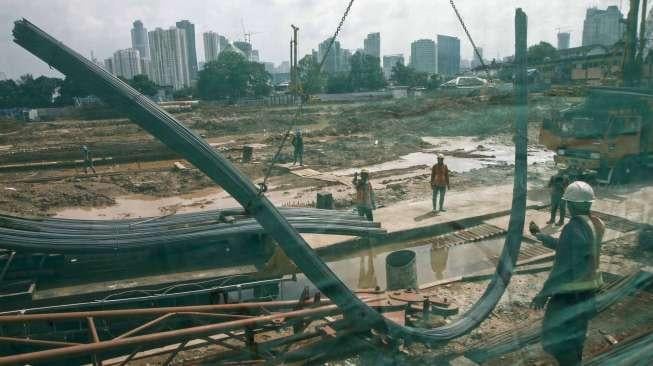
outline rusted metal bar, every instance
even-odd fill
[[[254,318],[256,316],[250,315],[228,314],[222,313],[218,313],[196,312],[180,312],[177,314],[182,315],[192,315],[206,317],[221,318],[244,319]]]
[[[126,338],[135,334],[152,326],[160,323],[166,319],[173,316],[177,314],[178,313],[169,313],[161,316],[138,327],[124,333],[114,338],[115,339],[121,339]]]
[[[99,343],[100,341],[94,321],[95,320],[91,317],[87,317],[86,319],[91,339],[94,343]],[[93,354],[92,356],[93,362],[94,365],[98,366],[102,366],[102,360],[98,359],[97,354]]]
[[[100,342],[99,335],[98,337],[97,329],[95,325],[94,320],[92,317],[87,317],[87,322],[90,334],[93,342],[96,343]]]
[[[0,343],[9,343],[31,345],[37,346],[56,347],[66,347],[82,345],[81,343],[67,342],[58,341],[42,340],[24,338],[4,337],[0,337]]]
[[[336,305],[329,305],[319,307],[269,315],[250,319],[235,320],[233,321],[162,332],[126,338],[103,341],[97,343],[77,345],[68,347],[9,356],[0,358],[0,365],[9,365],[40,362],[90,354],[130,347],[139,346],[170,341],[171,342],[192,339],[236,329],[241,329],[251,326],[257,326],[271,322],[280,317],[286,318],[321,317],[331,314],[336,314],[340,312]]]
[[[189,311],[194,312],[233,311],[241,311],[263,307],[268,308],[291,308],[299,303],[298,301],[290,300],[288,301],[278,301],[224,304],[205,305],[178,307],[144,308],[116,310],[108,310],[43,314],[12,315],[0,316],[0,324],[9,323],[39,321],[67,320],[74,319],[83,319],[89,317],[97,318],[146,315],[161,315],[169,313]]]

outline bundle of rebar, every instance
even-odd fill
[[[192,244],[210,244],[237,237],[244,237],[265,233],[264,229],[241,209],[224,209],[171,215],[159,217],[119,220],[78,220],[53,218],[33,219],[4,215],[0,215],[0,248],[24,252],[55,253],[61,254],[84,253],[114,253],[120,251],[139,250],[163,246],[182,246]],[[370,222],[350,212],[315,209],[297,209],[288,208],[280,210],[297,231],[305,233],[358,236],[370,236],[383,235],[385,232],[378,223]]]
[[[277,242],[287,255],[321,291],[339,307],[352,323],[365,327],[372,327],[387,334],[431,343],[449,340],[460,336],[472,330],[488,317],[504,293],[514,271],[522,239],[526,204],[527,119],[526,58],[526,15],[518,8],[515,16],[516,36],[516,82],[515,169],[511,214],[506,241],[493,278],[478,302],[457,320],[444,326],[426,330],[404,326],[386,319],[359,299],[335,274],[311,248],[294,227],[250,180],[199,136],[160,108],[153,102],[99,66],[63,44],[26,20],[16,21],[14,29],[15,42],[67,76],[76,78],[85,88],[113,107],[121,109],[132,120],[202,171],[240,203]]]

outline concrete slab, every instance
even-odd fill
[[[380,208],[374,212],[375,220],[380,222],[389,233],[397,231],[429,226],[440,223],[458,220],[472,216],[477,216],[511,209],[512,185],[506,185],[474,188],[462,191],[452,190],[445,195],[445,204],[446,212],[432,213],[432,202],[431,197],[421,200],[401,202],[391,206]],[[527,205],[543,204],[539,201],[527,200]],[[498,197],[505,197],[505,199],[498,199]]]
[[[447,193],[445,203],[446,212],[433,213],[431,197],[420,200],[403,201],[393,205],[380,208],[374,211],[375,222],[380,222],[382,227],[387,230],[389,234],[409,230],[427,227],[434,225],[497,212],[509,210],[511,205],[512,184],[499,186],[471,188],[463,191],[452,190]],[[353,239],[351,237],[307,234],[303,236],[314,249],[322,248]],[[527,205],[543,204],[546,202],[528,200]],[[507,197],[498,201],[497,197]]]

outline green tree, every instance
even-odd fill
[[[12,108],[17,107],[20,105],[18,101],[19,97],[19,87],[14,80],[10,79],[5,80],[0,80],[0,108]]]
[[[394,82],[398,85],[413,87],[429,87],[430,81],[429,74],[422,72],[417,72],[414,68],[397,63],[392,69],[390,80]],[[435,77],[432,82],[433,88],[437,88],[441,82],[440,76],[433,75],[432,78]]]
[[[314,94],[322,92],[326,84],[326,76],[319,68],[319,64],[312,55],[307,55],[298,62],[298,69],[299,77],[303,94]]]
[[[200,99],[211,100],[215,100],[227,98],[236,99],[246,95],[249,79],[249,68],[248,61],[242,56],[235,52],[222,52],[216,61],[209,62],[205,65],[203,70],[199,72],[199,77],[197,86]]]
[[[173,99],[176,100],[192,100],[197,93],[195,88],[191,87],[187,87],[185,88],[184,88],[173,91]]]
[[[142,75],[137,75],[133,77],[134,78],[128,81],[130,86],[137,90],[141,93],[148,96],[152,96],[156,94],[158,89],[155,83],[149,79],[147,75],[141,74]]]
[[[79,81],[75,79],[70,77],[66,77],[63,81],[61,86],[59,89],[59,94],[57,98],[55,103],[58,105],[70,105],[74,104],[74,97],[83,97],[89,94],[80,83]]]
[[[367,90],[377,90],[384,87],[386,84],[380,64],[379,58],[357,51],[352,57],[350,61],[350,72],[349,76],[351,88],[356,91]]]
[[[326,89],[328,93],[343,93],[352,92],[353,90],[351,86],[349,74],[344,72],[333,74],[328,76],[326,85]]]
[[[557,49],[549,43],[543,41],[538,44],[528,47],[527,56],[529,63],[534,64],[541,63],[547,59],[554,60],[558,58],[559,54]]]
[[[264,64],[255,62],[250,62],[248,66],[248,83],[246,92],[248,96],[260,97],[269,95],[272,89],[271,82],[271,76],[265,69]]]
[[[54,105],[54,96],[56,91],[62,84],[64,80],[57,78],[52,78],[41,76],[35,79],[30,73],[25,75],[21,76],[17,84],[19,88],[18,90],[17,107],[24,107],[39,108],[50,107]]]
[[[397,85],[408,86],[413,82],[415,71],[413,68],[404,65],[398,62],[397,64],[392,67],[391,72],[390,80],[397,84]]]

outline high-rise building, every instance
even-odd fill
[[[197,79],[198,66],[197,61],[197,55],[195,41],[195,25],[187,20],[184,20],[176,22],[176,27],[181,30],[185,33],[188,62],[188,64],[190,75],[190,79],[193,80]]]
[[[561,32],[557,34],[557,48],[558,50],[562,50],[570,48],[570,33],[568,32]]]
[[[216,33],[212,31],[208,31],[210,32],[203,33],[203,41],[205,57],[205,62],[209,62],[217,60],[219,55],[222,50],[221,46],[220,37],[225,38]]]
[[[148,33],[152,58],[151,69],[152,78],[155,83],[161,86],[172,86],[174,90],[181,89],[190,85],[190,69],[188,63],[188,48],[186,42],[186,31],[172,27],[166,30],[159,28]]]
[[[139,20],[133,21],[133,27],[131,30],[131,34],[132,48],[137,49],[139,52],[141,58],[149,60],[151,58],[148,37],[148,33],[146,28],[144,28],[143,23]]]
[[[617,6],[608,6],[606,10],[601,10],[597,8],[591,8],[587,9],[583,27],[582,46],[593,45],[598,45],[611,46],[622,39],[625,31],[625,25],[623,15]]]
[[[290,62],[288,61],[282,61],[275,71],[278,73],[289,73],[290,71]]]
[[[436,44],[433,40],[427,39],[421,39],[411,43],[411,52],[410,65],[417,71],[432,74],[437,73],[437,51]]]
[[[466,71],[470,69],[471,68],[471,64],[469,59],[461,59],[460,62],[460,70],[462,71]]]
[[[334,74],[343,71],[343,63],[345,58],[342,53],[340,46],[340,42],[338,41],[333,42],[331,50],[327,53],[328,48],[331,42],[331,38],[326,39],[326,40],[319,44],[318,49],[318,58],[321,62],[321,60],[325,59],[323,67],[324,72],[328,74]]]
[[[443,75],[450,76],[458,74],[460,70],[460,40],[456,37],[441,35],[437,35],[437,65],[438,73]]]
[[[113,59],[112,57],[111,57],[104,60],[104,68],[110,73],[114,75],[115,75]]]
[[[147,76],[150,80],[152,79],[151,72],[151,61],[150,59],[146,59],[141,57],[140,61],[141,69],[141,73]]]
[[[404,65],[405,63],[403,54],[396,54],[392,55],[383,55],[383,72],[386,79],[390,79],[392,72],[392,68],[399,64]]]
[[[231,44],[233,44],[233,46],[240,50],[248,61],[251,61],[252,53],[252,47],[250,43],[249,42],[241,41],[235,41]]]
[[[376,32],[377,33],[372,33],[368,34],[364,41],[364,48],[363,50],[365,54],[373,56],[380,59],[379,60],[380,63],[381,47],[381,40],[380,33]]]
[[[276,72],[275,64],[272,62],[263,62],[264,67],[266,72],[270,73],[271,74]]]
[[[478,56],[475,51],[473,58],[471,62],[471,68],[474,69],[482,65],[481,59],[483,59],[483,48],[481,47],[477,47],[478,54],[480,55],[480,59]]]
[[[260,57],[259,52],[258,50],[252,50],[251,57],[250,56],[250,61],[254,62],[258,62],[260,61]]]
[[[129,48],[114,52],[113,57],[113,69],[115,75],[128,79],[132,79],[133,77],[142,73],[141,64],[141,59],[139,51],[134,48]]]

